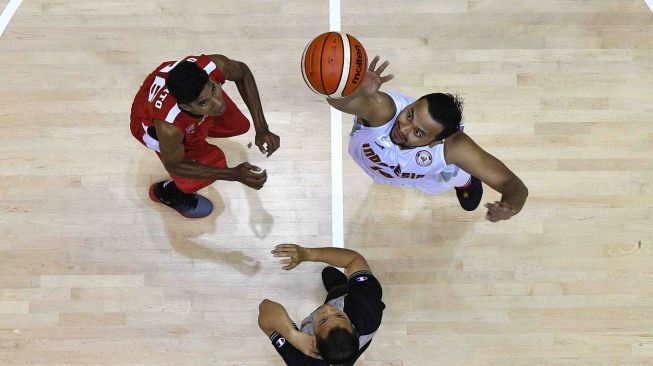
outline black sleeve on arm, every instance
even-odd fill
[[[385,305],[382,301],[382,289],[380,283],[372,273],[368,271],[359,271],[349,276],[348,287],[348,294],[345,298],[344,310],[354,325],[360,336],[374,333],[380,326]]]
[[[306,355],[297,349],[276,331],[271,334],[270,339],[273,345],[288,366],[329,366],[325,361],[313,358]]]

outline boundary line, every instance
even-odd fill
[[[23,0],[10,0],[9,2],[0,16],[0,36],[2,36],[8,24],[22,3]]]
[[[331,170],[332,202],[332,243],[333,247],[344,248],[344,205],[342,161],[342,113],[330,106],[331,112]],[[329,0],[329,9],[330,31],[340,32],[341,28],[341,17],[340,0]]]

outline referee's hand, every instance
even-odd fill
[[[273,249],[271,253],[276,257],[283,257],[287,258],[280,261],[280,263],[284,265],[281,269],[288,270],[293,269],[298,266],[301,262],[305,261],[307,257],[307,253],[308,249],[295,244],[279,244]]]

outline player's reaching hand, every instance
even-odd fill
[[[266,129],[257,132],[255,136],[255,143],[259,150],[268,157],[272,155],[280,146],[280,140],[279,136]]]
[[[265,170],[261,170],[261,168],[257,167],[246,162],[244,162],[234,168],[236,180],[250,187],[258,190],[262,188],[265,183],[267,179],[267,174]]]
[[[385,76],[381,76],[384,71],[389,64],[389,61],[384,61],[377,69],[376,66],[380,58],[377,54],[371,62],[367,71],[364,79],[357,92],[369,96],[374,95],[380,88],[382,84],[394,78],[394,74],[390,74]]]

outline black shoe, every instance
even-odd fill
[[[174,198],[168,199],[163,197],[164,182],[155,183],[150,187],[149,194],[150,198],[155,202],[163,204],[174,209],[186,218],[200,218],[208,216],[213,211],[213,204],[206,198],[197,194],[187,194],[180,192],[174,195]]]
[[[476,209],[480,204],[483,193],[483,189],[482,182],[475,177],[471,176],[471,182],[464,187],[455,187],[457,197],[462,208],[467,211],[472,211]]]
[[[325,288],[328,293],[335,287],[340,286],[347,285],[347,277],[340,271],[334,267],[329,266],[322,269],[322,280]]]

